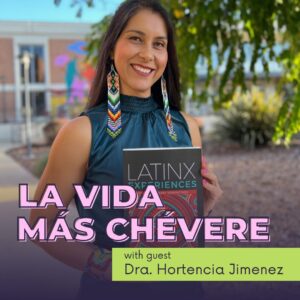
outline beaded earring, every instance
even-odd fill
[[[161,87],[164,105],[164,109],[167,126],[169,135],[174,141],[177,141],[177,136],[175,131],[174,130],[170,112],[168,96],[167,91],[166,81],[162,75],[161,80]]]
[[[119,86],[120,88],[119,80],[119,76],[116,71],[112,63],[111,65],[111,69],[107,76],[108,96],[108,116],[107,131],[109,135],[113,138],[115,138],[120,134],[122,130],[121,121],[120,95]]]

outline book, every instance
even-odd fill
[[[123,168],[124,184],[132,186],[140,196],[148,185],[154,185],[164,206],[162,207],[156,207],[156,205],[151,205],[141,208],[134,206],[126,210],[126,216],[129,220],[133,218],[138,218],[140,224],[145,224],[146,218],[171,217],[184,219],[189,229],[196,217],[203,218],[203,191],[201,173],[201,148],[197,147],[182,147],[178,148],[149,148],[123,149]],[[203,246],[204,236],[203,227],[202,225],[196,241],[192,242],[186,241],[177,223],[175,229],[177,241],[146,241],[143,233],[138,241],[130,241],[128,247],[199,247]]]

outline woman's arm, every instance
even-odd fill
[[[201,174],[203,179],[204,195],[204,214],[205,216],[209,215],[212,210],[216,204],[220,199],[223,193],[223,192],[219,184],[217,176],[214,173],[209,167],[203,156],[202,157],[202,165]],[[193,146],[198,147],[202,147],[200,132],[198,125],[195,119],[191,116],[186,113],[181,112],[186,121],[188,125]]]
[[[34,200],[39,202],[47,184],[55,184],[65,207],[68,207],[74,195],[73,183],[79,184],[83,181],[87,168],[91,143],[91,124],[87,117],[83,116],[75,119],[71,121],[60,130],[50,150],[48,162],[39,182],[34,196]],[[76,269],[83,270],[91,254],[95,250],[95,246],[91,243],[73,242],[68,242],[63,239],[59,239],[55,242],[43,242],[35,241],[35,243],[46,251],[50,255],[64,263]],[[47,228],[51,228],[54,221],[58,214],[59,210],[55,205],[50,205],[44,209],[31,209],[29,224],[33,226],[39,217],[47,217]]]

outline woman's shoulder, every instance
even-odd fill
[[[185,112],[182,111],[178,112],[182,115],[188,126],[192,142],[193,146],[200,146],[200,148],[202,144],[201,141],[200,130],[197,122],[192,116]]]
[[[90,132],[90,123],[89,118],[85,115],[81,115],[71,120],[64,125],[59,132],[59,135],[63,135],[65,137],[63,138],[68,138],[72,139],[73,138],[86,136],[87,133]]]
[[[85,154],[88,154],[91,143],[91,124],[87,116],[80,116],[71,120],[67,123],[60,129],[56,138],[52,146],[52,151],[59,152],[61,157],[65,154],[66,155],[70,155],[70,153],[75,153],[73,154],[79,157],[86,156]]]
[[[179,111],[179,112],[184,118],[188,125],[192,127],[194,130],[197,126],[198,129],[198,125],[195,119],[189,114],[183,111]]]

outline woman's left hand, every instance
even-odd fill
[[[214,173],[208,165],[204,157],[202,155],[202,165],[201,174],[203,179],[204,201],[204,216],[208,216],[216,204],[220,199],[223,193],[223,192],[219,184],[217,176]]]

